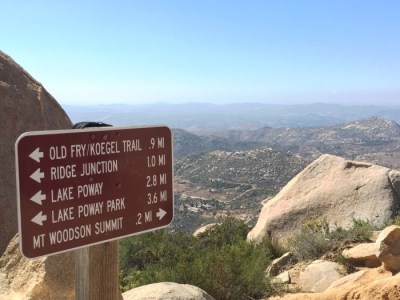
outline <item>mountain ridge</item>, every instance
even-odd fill
[[[347,105],[318,103],[312,104],[290,105],[255,103],[214,104],[208,103],[185,103],[179,104],[157,103],[156,104],[116,105],[101,105],[85,106],[67,105],[63,106],[74,123],[82,121],[101,121],[120,126],[139,126],[155,124],[164,124],[173,128],[184,129],[193,133],[209,134],[234,129],[253,129],[267,126],[276,128],[283,127],[323,126],[349,122],[374,116],[390,119],[400,123],[400,106]]]

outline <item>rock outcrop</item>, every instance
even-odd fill
[[[342,254],[344,258],[346,258],[347,262],[353,266],[360,267],[365,267],[372,268],[380,266],[381,262],[376,255],[376,243],[363,243],[355,246],[349,249],[344,250]]]
[[[355,219],[368,220],[380,226],[394,214],[400,201],[399,194],[393,186],[391,179],[396,179],[399,172],[380,166],[362,162],[351,161],[335,156],[325,154],[313,162],[295,177],[272,199],[266,202],[263,207],[257,223],[253,230],[248,234],[248,239],[259,241],[268,234],[274,237],[286,237],[301,226],[304,222],[315,219],[325,219],[333,228],[337,226],[345,228],[349,227]],[[399,184],[395,183],[397,189]]]
[[[17,232],[17,211],[15,179],[15,168],[14,145],[18,136],[23,133],[29,131],[41,130],[62,129],[71,128],[71,122],[65,112],[52,96],[47,92],[41,84],[34,79],[20,66],[8,56],[0,51],[0,99],[2,108],[0,111],[1,127],[0,148],[0,163],[1,167],[0,186],[1,195],[0,202],[0,255],[3,253],[10,241]]]
[[[201,289],[197,287],[191,285],[185,284],[181,284],[170,282],[161,282],[147,285],[139,287],[123,293],[123,299],[126,300],[213,300],[215,299]]]
[[[375,243],[362,243],[352,247],[343,251],[348,263],[356,267],[357,272],[342,277],[343,267],[333,262],[325,262],[318,260],[308,264],[304,268],[301,261],[299,266],[294,266],[288,270],[289,275],[298,275],[290,288],[302,291],[301,293],[270,298],[273,299],[284,299],[303,300],[307,299],[345,300],[356,299],[360,300],[379,299],[400,299],[400,274],[399,270],[400,260],[399,251],[400,253],[400,226],[392,225],[381,231]],[[315,292],[313,293],[303,293],[305,292]]]
[[[17,234],[11,241],[5,252],[0,259],[0,299],[28,299],[33,300],[50,299],[67,300],[75,298],[75,261],[74,252],[69,252],[62,254],[32,260],[22,257],[19,250],[19,239]]]
[[[384,268],[394,273],[398,273],[400,270],[400,226],[393,225],[386,228],[382,231],[378,237],[377,241],[375,242],[376,248],[376,254],[380,261],[382,261]]]
[[[400,299],[400,291],[399,287],[400,281],[400,273],[392,277],[392,273],[381,268],[375,268],[348,275],[353,278],[349,278],[343,277],[331,285],[332,288],[328,288],[325,292],[319,293],[307,293],[287,294],[281,297],[271,297],[270,300],[322,300],[361,300],[384,299],[389,299],[391,300]]]

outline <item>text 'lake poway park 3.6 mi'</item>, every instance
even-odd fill
[[[25,257],[33,258],[66,251],[123,237],[166,227],[172,222],[174,215],[173,184],[173,156],[171,130],[163,125],[154,127],[130,128],[107,127],[75,130],[66,130],[27,132],[19,137],[16,143],[16,173],[20,244],[21,251]]]

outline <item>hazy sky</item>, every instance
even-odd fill
[[[298,103],[321,102],[360,103],[400,103],[400,1],[304,0],[249,1],[221,0],[137,1],[133,0],[96,1],[80,0],[51,1],[1,0],[0,49],[13,58],[36,79],[62,104],[78,104],[166,102],[211,102],[216,103],[239,102]]]

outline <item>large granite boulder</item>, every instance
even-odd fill
[[[248,239],[258,241],[268,235],[279,238],[286,237],[308,220],[317,219],[325,219],[331,227],[340,226],[346,228],[352,225],[353,219],[368,220],[382,226],[395,213],[400,200],[397,179],[400,172],[376,165],[362,162],[351,161],[332,155],[323,155],[313,162],[295,177],[272,199],[265,202],[256,225],[248,235]]]
[[[0,114],[1,126],[0,149],[0,163],[1,167],[0,176],[0,189],[1,193],[0,200],[0,255],[3,253],[10,241],[17,232],[17,212],[14,146],[17,138],[21,134],[28,131],[59,129],[64,129],[71,128],[71,122],[65,112],[52,96],[47,92],[41,84],[34,79],[20,66],[8,56],[0,51],[0,95],[1,107]]]

